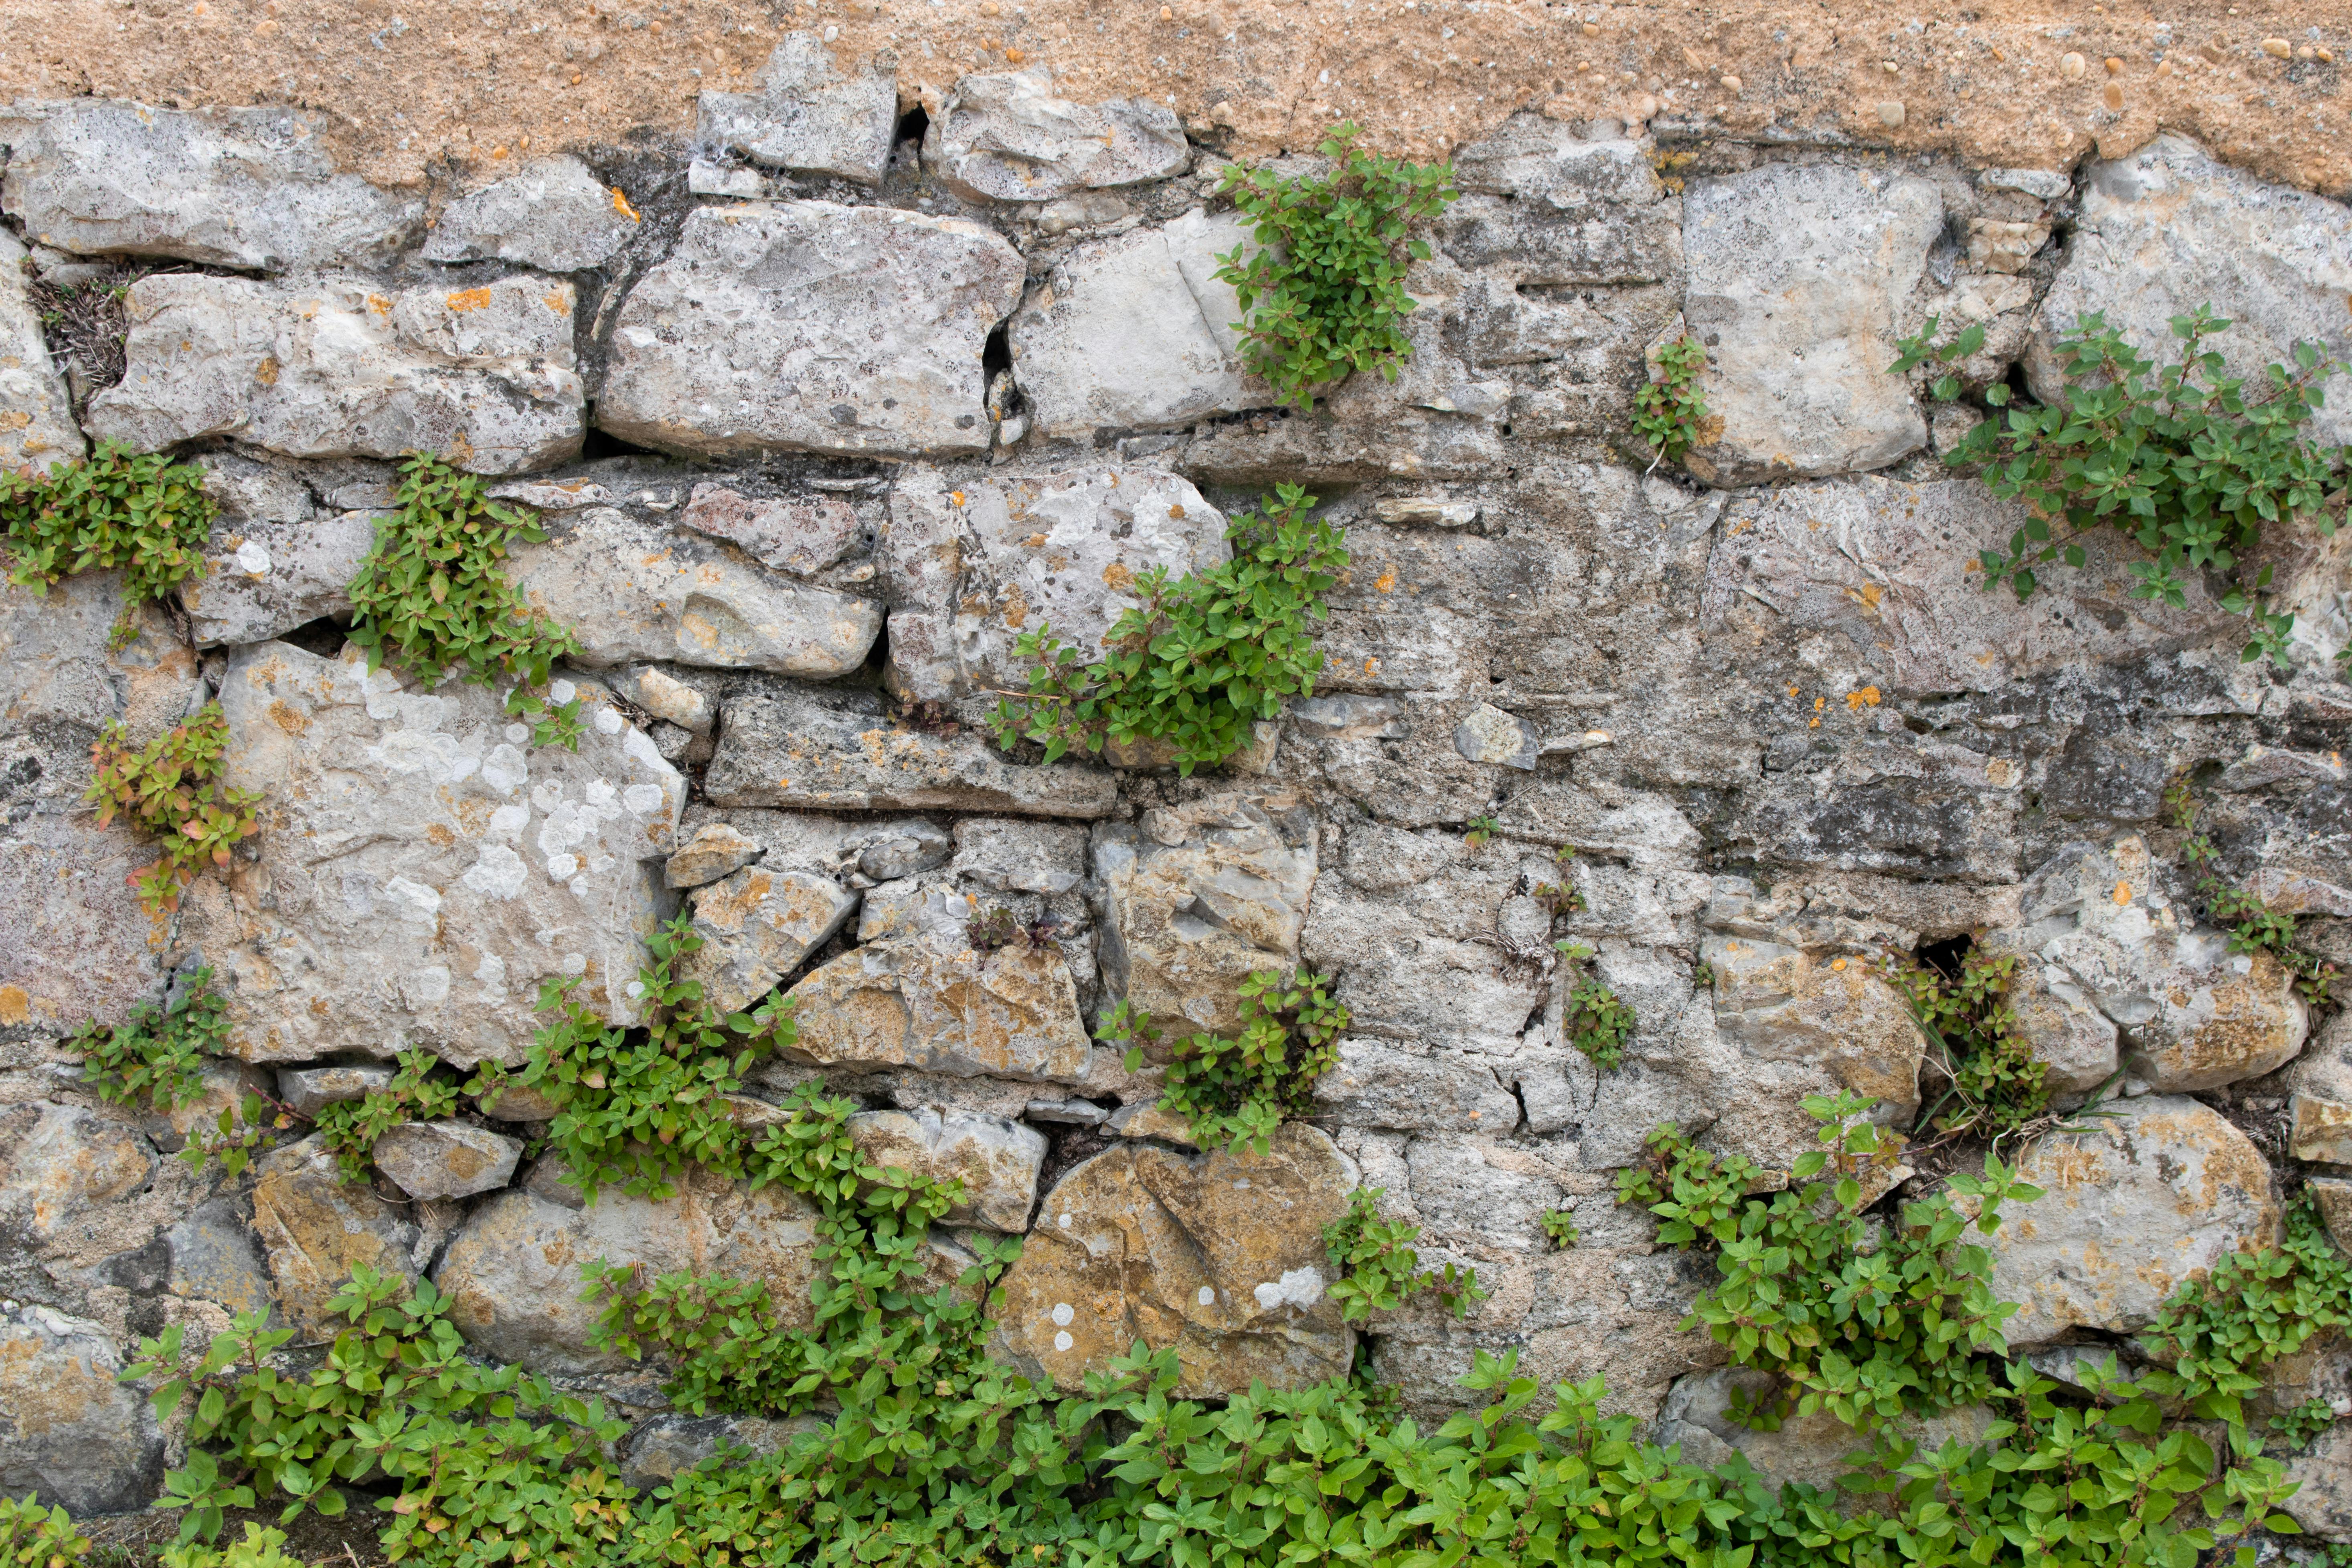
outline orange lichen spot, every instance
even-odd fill
[[[1800,688],[1792,683],[1788,689],[1788,695],[1791,698],[1798,698],[1801,694]]]
[[[1850,710],[1858,711],[1864,707],[1876,707],[1882,702],[1882,693],[1876,686],[1869,685],[1848,693],[1845,700]]]
[[[1171,504],[1169,509],[1168,514],[1171,520],[1181,520],[1186,517],[1185,508],[1181,504]]]
[[[1380,671],[1381,661],[1375,657],[1367,657],[1363,663],[1362,672],[1367,676],[1376,676]]]
[[[1832,961],[1831,967],[1835,971],[1844,971],[1848,965],[1848,961],[1844,958],[1841,957]]]
[[[438,847],[449,847],[457,842],[457,836],[446,825],[439,823],[428,824],[425,836]]]
[[[311,721],[306,713],[291,706],[282,700],[273,700],[267,711],[270,721],[285,733],[299,736],[310,727]]]
[[[1820,728],[1822,721],[1820,717],[1817,716],[1809,721],[1809,728]]]
[[[394,308],[394,301],[388,297],[379,292],[371,292],[366,297],[367,307],[377,314],[389,317]]]
[[[624,192],[618,186],[611,189],[614,209],[634,222],[642,222],[641,215],[629,202]]]
[[[1114,561],[1106,565],[1101,574],[1101,579],[1106,586],[1116,592],[1127,592],[1133,587],[1135,580],[1133,572],[1122,563]]]
[[[1375,589],[1384,595],[1393,592],[1397,584],[1397,574],[1392,567],[1384,570],[1374,583]]]
[[[2112,892],[2112,900],[2118,907],[2127,906],[2133,897],[2131,884],[2127,881],[2118,881]]]
[[[30,999],[28,994],[18,985],[0,985],[0,1026],[19,1026],[30,1021]]]
[[[1874,583],[1864,584],[1861,591],[1861,599],[1865,606],[1874,609],[1878,606],[1883,597],[1883,590],[1880,584]]]
[[[254,380],[265,386],[274,386],[278,379],[282,366],[274,355],[266,355],[255,368]]]
[[[463,313],[486,308],[492,302],[492,290],[488,286],[450,292],[446,297],[446,302],[447,309],[454,313]]]
[[[961,490],[950,491],[950,500],[956,506],[963,506],[966,502],[965,493]]]
[[[1813,706],[1814,710],[1817,713],[1824,710],[1826,705],[1826,698],[1818,697],[1814,700]]]
[[[572,302],[564,289],[556,288],[541,298],[542,301],[554,314],[565,314],[571,310]]]

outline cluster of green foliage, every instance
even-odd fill
[[[0,1568],[77,1568],[91,1551],[91,1542],[77,1531],[64,1507],[44,1508],[36,1497],[22,1500],[0,1494]]]
[[[187,1541],[163,1549],[159,1557],[163,1568],[307,1568],[300,1559],[288,1555],[284,1550],[287,1539],[283,1531],[247,1522],[243,1539],[220,1547]]]
[[[1349,1010],[1328,994],[1326,978],[1303,969],[1293,973],[1257,971],[1239,986],[1240,1028],[1234,1036],[1198,1032],[1174,1045],[1159,1108],[1189,1122],[1194,1142],[1204,1147],[1223,1142],[1234,1153],[1248,1147],[1264,1155],[1283,1120],[1303,1114],[1311,1107],[1314,1082],[1337,1062],[1339,1040],[1349,1026]],[[1122,1001],[1101,1018],[1097,1034],[1106,1044],[1126,1044],[1129,1070],[1139,1068],[1160,1034],[1149,1015]]]
[[[1253,723],[1276,718],[1286,697],[1310,696],[1324,657],[1314,646],[1308,623],[1326,618],[1323,600],[1349,563],[1341,531],[1308,514],[1318,499],[1286,483],[1256,511],[1237,514],[1227,529],[1232,558],[1205,571],[1171,581],[1164,566],[1143,572],[1131,590],[1140,603],[1124,612],[1103,640],[1103,658],[1087,663],[1045,623],[1017,639],[1016,655],[1034,660],[1024,693],[999,703],[990,721],[999,743],[1009,751],[1024,739],[1042,743],[1048,763],[1070,752],[1096,753],[1108,742],[1166,742],[1181,774],[1222,762],[1251,742]]]
[[[1564,962],[1577,967],[1578,978],[1563,1000],[1562,1029],[1569,1042],[1602,1069],[1613,1069],[1624,1064],[1626,1046],[1637,1023],[1636,1012],[1599,978],[1581,967],[1583,960],[1591,956],[1593,950],[1571,940],[1554,943]]]
[[[1328,1289],[1329,1297],[1341,1304],[1343,1321],[1364,1322],[1373,1310],[1391,1310],[1423,1289],[1434,1289],[1456,1317],[1465,1317],[1475,1302],[1487,1297],[1472,1268],[1447,1262],[1437,1271],[1422,1270],[1417,1252],[1410,1244],[1421,1235],[1422,1226],[1381,1219],[1377,1206],[1385,1188],[1357,1189],[1349,1194],[1349,1210],[1323,1231],[1328,1258],[1340,1276]]]
[[[121,1026],[103,1026],[91,1017],[64,1042],[83,1057],[83,1078],[102,1100],[126,1104],[143,1100],[152,1110],[168,1111],[196,1100],[204,1091],[202,1069],[205,1059],[224,1054],[228,1032],[226,1000],[211,987],[212,970],[208,966],[190,972],[161,1009],[152,1003],[139,1004]]]
[[[2294,990],[2311,1007],[2330,1007],[2337,965],[2299,947],[2297,916],[2271,911],[2261,899],[2208,872],[2199,879],[2198,892],[2206,901],[2206,915],[2216,924],[2229,928],[2231,951],[2242,954],[2267,952],[2291,974]],[[2184,835],[2179,858],[2188,867],[2211,866],[2221,856],[2209,838],[2195,830],[2199,804],[2185,778],[2169,784],[2163,796],[2164,807],[2174,826]]]
[[[1560,868],[1561,881],[1558,883],[1538,883],[1529,889],[1529,896],[1543,903],[1555,919],[1563,914],[1584,910],[1586,906],[1581,895],[1566,881],[1568,864],[1577,853],[1572,846],[1564,846],[1555,851],[1555,858]]]
[[[1644,382],[1636,391],[1634,424],[1636,431],[1656,454],[1654,461],[1679,462],[1698,438],[1701,425],[1709,414],[1697,379],[1706,362],[1705,347],[1688,335],[1657,348],[1657,377]]]
[[[371,1090],[357,1100],[331,1102],[320,1108],[313,1124],[336,1158],[341,1178],[348,1183],[362,1182],[369,1174],[373,1146],[381,1134],[402,1123],[446,1118],[457,1113],[462,1090],[437,1057],[421,1049],[398,1054],[397,1069],[385,1088]]]
[[[1997,1229],[2001,1204],[2040,1196],[1996,1158],[1988,1158],[1981,1176],[1954,1175],[1950,1187],[1974,1205],[1971,1217],[1943,1194],[1901,1205],[1899,1218],[1882,1226],[1863,1216],[1868,1193],[1858,1178],[1894,1146],[1866,1118],[1871,1101],[1843,1094],[1807,1099],[1803,1107],[1821,1124],[1820,1147],[1799,1157],[1790,1173],[1791,1186],[1768,1198],[1736,1198],[1734,1189],[1754,1180],[1753,1167],[1719,1163],[1665,1127],[1652,1135],[1652,1162],[1621,1177],[1620,1202],[1641,1202],[1667,1221],[1659,1237],[1689,1247],[1704,1237],[1716,1243],[1720,1280],[1699,1298],[1684,1329],[1704,1324],[1738,1365],[1773,1373],[1777,1386],[1742,1412],[1759,1425],[1824,1410],[1857,1428],[1986,1399],[1996,1392],[1996,1359],[2007,1354],[2000,1324],[2018,1309],[1995,1299],[1990,1288],[1991,1253],[1966,1237]]]
[[[1547,1210],[1540,1219],[1547,1237],[1557,1250],[1571,1250],[1580,1239],[1580,1230],[1576,1223],[1572,1210],[1566,1208]]]
[[[1465,838],[1465,845],[1472,849],[1481,848],[1500,831],[1500,821],[1490,814],[1471,818],[1467,825]]]
[[[1286,401],[1306,409],[1318,388],[1368,367],[1391,381],[1412,349],[1402,324],[1415,305],[1403,282],[1411,262],[1431,255],[1426,243],[1408,237],[1412,220],[1433,216],[1456,197],[1451,164],[1417,165],[1369,153],[1355,144],[1359,128],[1351,121],[1336,125],[1318,151],[1337,164],[1328,174],[1288,176],[1265,169],[1229,165],[1220,187],[1251,225],[1257,249],[1242,247],[1219,258],[1218,279],[1234,285],[1244,319],[1238,323],[1246,369],[1265,379]]]
[[[89,460],[53,466],[45,477],[0,468],[0,526],[12,557],[9,580],[39,595],[60,578],[90,570],[121,569],[124,574],[124,612],[113,633],[118,647],[134,636],[130,615],[142,602],[163,599],[182,582],[205,572],[204,547],[217,509],[204,492],[202,468],[173,463],[163,454],[135,456],[119,446],[101,443]]]
[[[2013,955],[1994,955],[1972,948],[1963,954],[1957,978],[1919,962],[1885,965],[1884,973],[1909,1005],[1948,1083],[1943,1092],[1918,1120],[1947,1135],[2000,1139],[2030,1128],[2047,1113],[2052,1094],[2045,1083],[2047,1068],[2017,1028],[2007,997],[2018,962]]]
[[[2337,1418],[2333,1405],[2324,1397],[2314,1396],[2302,1404],[2271,1418],[2268,1428],[2289,1451],[2304,1448],[2317,1436],[2330,1428]]]
[[[2086,559],[2080,537],[2110,524],[2128,531],[2155,559],[2132,564],[2133,597],[2184,605],[2187,574],[2211,570],[2234,580],[2222,607],[2249,616],[2248,661],[2267,655],[2283,665],[2294,616],[2263,607],[2268,568],[2248,584],[2236,572],[2266,524],[2307,520],[2327,535],[2336,527],[2330,497],[2344,485],[2347,452],[2313,442],[2305,427],[2323,400],[2322,382],[2341,367],[2309,342],[2294,346],[2294,369],[2273,363],[2259,399],[2224,373],[2222,356],[2203,342],[2231,324],[2204,307],[2170,321],[2180,348],[2177,361],[2161,364],[2132,345],[2097,312],[2084,314],[2053,350],[2066,385],[2061,402],[2011,407],[2009,388],[1996,384],[1982,394],[1994,411],[1947,456],[1953,465],[1983,465],[1983,478],[1997,495],[2022,500],[2032,516],[2004,550],[1981,552],[1987,587],[2007,582],[2022,600],[2037,586],[2035,568],[2061,559],[2077,567]],[[1982,328],[1973,327],[1940,349],[1932,344],[1938,322],[1932,317],[1920,334],[1902,340],[1893,374],[1954,361],[1981,346]],[[1947,373],[1930,389],[1941,398],[1958,395],[1958,379]]]
[[[99,805],[99,826],[108,826],[118,815],[161,843],[164,858],[128,879],[151,914],[175,909],[183,888],[206,865],[227,867],[235,844],[258,831],[253,810],[261,794],[221,785],[228,735],[225,713],[215,701],[142,748],[129,745],[120,721],[111,721],[92,747],[93,778],[84,798]]]
[[[348,640],[367,650],[371,671],[391,658],[434,686],[453,672],[481,685],[507,676],[519,681],[506,700],[509,713],[532,720],[536,744],[560,743],[576,751],[581,731],[577,700],[555,705],[530,689],[547,687],[554,660],[579,651],[568,631],[532,611],[500,566],[513,541],[542,542],[547,536],[531,513],[488,500],[482,479],[421,451],[403,464],[397,511],[378,521],[372,552],[349,587],[355,616]]]

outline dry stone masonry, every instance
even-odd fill
[[[1682,1317],[1713,1272],[1613,1194],[1661,1122],[1783,1184],[1815,1134],[1808,1100],[1853,1093],[1908,1148],[1877,1173],[1886,1213],[1957,1167],[1936,1121],[1952,1064],[1889,976],[1897,959],[2010,961],[2009,1007],[2073,1126],[2001,1151],[2040,1188],[1992,1239],[2011,1348],[2045,1369],[2123,1353],[2178,1286],[2275,1238],[2299,1192],[2352,1247],[2352,1025],[2209,918],[2169,788],[2186,782],[2219,868],[2300,922],[2306,950],[2352,964],[2351,536],[2273,524],[2258,562],[2297,621],[2284,666],[2247,662],[2218,575],[2168,603],[2131,595],[2144,550],[2110,530],[2025,602],[1981,576],[2028,514],[1940,461],[1974,418],[1885,368],[1927,321],[1984,330],[1958,380],[2056,394],[2055,335],[2089,310],[2157,349],[2172,316],[2210,302],[2232,372],[2254,375],[2302,337],[2347,353],[2352,209],[2231,167],[2177,133],[2055,170],[1521,113],[1453,156],[1460,191],[1409,275],[1411,358],[1290,408],[1252,374],[1223,257],[1254,248],[1204,129],[1143,98],[1074,102],[1039,68],[971,75],[919,100],[886,57],[836,56],[827,29],[790,35],[750,91],[702,91],[691,135],[505,156],[477,180],[390,189],[338,168],[305,114],[65,99],[0,109],[0,468],[35,472],[109,442],[197,462],[216,510],[201,577],[126,613],[112,573],[0,595],[0,1491],[102,1514],[147,1504],[185,1437],[116,1377],[139,1337],[257,1311],[312,1340],[354,1265],[437,1284],[472,1349],[610,1398],[631,1423],[625,1473],[650,1486],[737,1440],[772,1450],[802,1427],[668,1410],[661,1368],[599,1347],[579,1269],[593,1260],[762,1280],[789,1324],[810,1321],[816,1212],[797,1194],[698,1170],[670,1196],[581,1195],[544,1139],[555,1103],[519,1084],[383,1131],[356,1184],[307,1122],[389,1089],[404,1052],[471,1070],[525,1061],[551,984],[617,1027],[643,1023],[650,938],[680,913],[703,943],[679,969],[722,1014],[792,1000],[797,1039],[755,1064],[728,1114],[756,1132],[814,1079],[858,1102],[849,1132],[869,1162],[963,1185],[925,1254],[931,1288],[951,1287],[984,1241],[1021,1237],[989,1354],[1069,1389],[1140,1342],[1177,1352],[1188,1397],[1308,1384],[1366,1364],[1423,1417],[1456,1407],[1474,1352],[1515,1349],[1539,1380],[1590,1378],[1685,1457],[1822,1481],[1851,1436],[1825,1416],[1760,1434],[1727,1418],[1744,1374]],[[1050,632],[1092,660],[1147,587],[1232,560],[1231,528],[1279,482],[1304,485],[1352,554],[1318,624],[1323,671],[1224,766],[1183,773],[1147,743],[1055,760],[996,744],[989,715],[1028,686],[1024,636]],[[549,695],[580,706],[577,749],[540,742],[499,684],[425,683],[350,646],[351,593],[415,451],[478,476],[544,529],[504,563],[525,602],[575,640]],[[1158,1106],[1181,1037],[1236,1031],[1250,975],[1309,968],[1349,1013],[1332,1065],[1263,1153],[1229,1150]],[[154,850],[83,804],[102,729],[142,744],[217,700],[230,784],[260,792],[258,830],[158,914],[125,886]],[[68,1036],[163,999],[204,968],[227,1005],[201,1101],[168,1116],[94,1096]],[[1458,1321],[1425,1300],[1346,1321],[1323,1236],[1360,1186],[1488,1291]],[[1661,344],[1700,343],[1706,417],[1685,464],[1654,462],[1632,422]],[[2352,1425],[2295,1457],[2305,1531],[2352,1542]],[[286,1126],[240,1173],[171,1158],[253,1092]],[[1588,978],[1633,1009],[1622,1064],[1601,1068],[1576,1044]],[[2352,1413],[2352,1347],[2327,1334],[2292,1377]],[[125,291],[95,336],[54,300],[99,277]],[[1123,1002],[1165,1031],[1130,1058],[1100,1021]],[[1967,1409],[1906,1435],[1971,1437],[1986,1416]],[[2317,429],[2352,430],[2340,378]]]

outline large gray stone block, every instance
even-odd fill
[[[1039,203],[1054,201],[1083,190],[1112,188],[1171,177],[1185,170],[1191,151],[1174,110],[1144,99],[1119,99],[1098,104],[1077,104],[1053,95],[1050,71],[1039,68],[1016,73],[967,76],[958,81],[931,121],[923,144],[923,163],[949,188],[971,199]]]
[[[619,191],[607,188],[577,158],[560,156],[538,161],[451,204],[441,216],[422,253],[427,260],[447,263],[498,259],[559,274],[595,268],[612,258],[640,227],[643,220]]]
[[[734,151],[761,164],[805,174],[826,174],[870,185],[879,182],[888,160],[897,117],[896,74],[887,56],[841,67],[815,33],[795,30],[785,34],[766,61],[755,93],[702,92],[698,100],[697,137],[700,144]]]
[[[139,1389],[117,1383],[123,1359],[103,1327],[41,1306],[12,1304],[0,1313],[0,1497],[26,1498],[79,1516],[132,1511],[151,1500],[162,1480],[165,1444],[152,1408]]]

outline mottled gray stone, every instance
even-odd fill
[[[413,1281],[419,1272],[415,1252],[423,1232],[407,1206],[385,1202],[367,1183],[345,1184],[333,1151],[316,1134],[267,1152],[257,1163],[252,1195],[254,1231],[266,1253],[279,1310],[302,1338],[329,1338],[345,1321],[328,1307],[359,1265]]]
[[[380,259],[406,240],[424,218],[423,200],[376,189],[356,175],[335,174],[317,117],[283,107],[177,110],[99,98],[18,104],[0,114],[0,142],[11,148],[0,203],[37,243],[84,255],[116,253],[164,257],[235,268],[282,271]]]
[[[521,1141],[457,1121],[405,1122],[386,1130],[376,1141],[373,1150],[375,1167],[414,1199],[463,1198],[507,1185],[524,1149]]]
[[[320,618],[348,619],[353,612],[347,589],[373,548],[379,514],[351,511],[288,521],[216,521],[207,544],[205,575],[183,584],[179,594],[196,647],[208,647],[262,642]]]
[[[1104,770],[1065,763],[1035,767],[1011,763],[986,737],[967,731],[943,735],[895,726],[884,716],[879,703],[856,696],[775,685],[761,687],[730,703],[725,729],[705,780],[705,797],[714,805],[854,810],[953,809],[1082,817],[1107,816],[1116,803],[1116,783]]]
[[[1191,153],[1181,126],[1171,109],[1143,99],[1122,99],[1088,106],[1054,97],[1050,72],[1043,67],[1017,73],[968,76],[958,81],[930,121],[922,150],[924,164],[949,188],[971,199],[1041,203],[1057,200],[1079,191],[1125,186],[1170,177],[1184,171]]]
[[[1380,1041],[1350,1038],[1339,1042],[1338,1061],[1314,1083],[1317,1112],[1345,1127],[1421,1131],[1437,1130],[1508,1133],[1517,1125],[1520,1105],[1491,1058],[1447,1051],[1412,1051]]]
[[[887,55],[841,67],[814,32],[794,31],[784,34],[762,68],[756,93],[702,92],[698,99],[697,139],[699,145],[732,151],[767,166],[842,178],[870,185],[879,182],[887,162],[898,112],[894,67]]]
[[[857,1069],[909,1068],[952,1077],[987,1076],[1023,1081],[1079,1082],[1088,1070],[1089,1047],[1070,969],[1058,943],[1034,950],[1022,942],[990,953],[972,951],[951,927],[863,945],[815,969],[793,987],[798,1040],[779,1054],[803,1065]]]
[[[329,1104],[359,1100],[370,1093],[388,1089],[396,1070],[384,1065],[352,1065],[312,1068],[283,1068],[277,1072],[278,1094],[283,1101],[306,1117],[314,1117]]]
[[[467,289],[421,288],[392,293],[362,279],[335,277],[295,284],[182,273],[152,275],[133,284],[127,298],[127,368],[121,384],[91,398],[88,423],[93,435],[147,451],[208,436],[224,436],[290,457],[395,458],[422,448],[474,472],[508,473],[551,466],[578,454],[583,431],[583,386],[574,364],[572,286],[561,279],[521,273]]]
[[[762,1456],[781,1452],[802,1436],[830,1431],[829,1423],[814,1415],[799,1415],[778,1419],[727,1415],[690,1415],[673,1412],[649,1417],[630,1434],[619,1473],[621,1482],[643,1494],[652,1492],[732,1447]]]
[[[152,1499],[162,1479],[165,1442],[149,1403],[138,1388],[117,1383],[124,1361],[104,1327],[42,1306],[10,1303],[0,1309],[0,1495],[62,1507],[77,1517],[136,1510]]]
[[[670,857],[665,866],[665,883],[674,890],[698,888],[722,879],[760,858],[763,847],[728,823],[706,823],[697,830],[692,838]]]
[[[720,484],[698,484],[677,521],[686,528],[735,544],[766,566],[800,574],[814,574],[835,564],[862,543],[862,528],[852,508],[837,497],[823,495],[752,498]]]
[[[1009,1119],[961,1110],[923,1107],[859,1112],[849,1119],[848,1130],[863,1159],[877,1166],[896,1168],[935,1182],[961,1181],[964,1198],[944,1216],[945,1223],[972,1225],[1015,1235],[1026,1230],[1036,1196],[1036,1184],[1048,1145],[1045,1136]]]
[[[576,157],[558,156],[535,161],[509,175],[457,200],[442,213],[422,253],[427,260],[446,263],[499,259],[558,274],[596,268],[611,259],[638,229],[643,221],[618,190],[606,188]]]
[[[858,907],[858,896],[829,879],[808,872],[751,866],[697,889],[690,899],[694,931],[704,944],[683,960],[681,976],[701,983],[706,1001],[724,1013],[749,1008],[847,922]]]
[[[1535,771],[1542,739],[1533,723],[1486,703],[1478,703],[1454,730],[1454,746],[1464,758],[1474,763],[1503,765],[1528,772]]]
[[[2292,1099],[2288,1155],[2294,1160],[2352,1165],[2352,1104],[2307,1094],[2295,1094]]]
[[[795,449],[843,454],[903,455],[984,451],[991,440],[981,359],[985,336],[1018,302],[1024,264],[1004,240],[972,223],[880,207],[803,201],[693,211],[670,257],[637,284],[621,308],[598,409],[599,425],[622,439],[685,454],[723,457]]]
[[[0,469],[45,474],[51,466],[83,457],[86,443],[73,416],[65,380],[52,362],[38,316],[30,300],[25,247],[12,233],[0,232]]]

